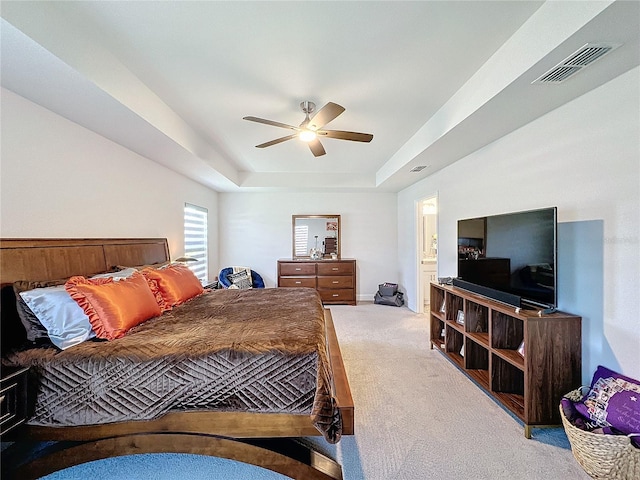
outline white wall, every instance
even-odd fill
[[[249,266],[261,274],[267,286],[275,286],[277,282],[277,259],[292,257],[292,214],[341,214],[341,254],[343,258],[355,258],[357,262],[357,299],[371,302],[379,284],[386,281],[397,282],[400,273],[395,260],[397,248],[396,193],[303,193],[219,193],[220,245],[220,262],[222,266],[244,265]]]
[[[167,237],[172,258],[184,254],[183,209],[186,201],[209,209],[210,251],[209,271],[212,279],[218,270],[217,253],[217,193],[86,129],[7,90],[2,88],[1,131],[2,137],[0,211],[0,236],[7,237],[58,237]]]
[[[456,276],[456,227],[458,219],[551,206],[558,206],[559,308],[583,316],[583,381],[588,382],[599,363],[640,379],[640,101],[639,95],[640,68],[636,68],[597,89],[546,115],[398,194],[398,250],[402,284],[416,286],[415,201],[435,191],[439,191],[439,276]],[[415,292],[409,294],[410,302],[415,302]]]

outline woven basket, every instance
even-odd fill
[[[570,442],[573,455],[581,466],[592,478],[614,480],[635,480],[640,479],[640,449],[632,445],[630,436],[601,434],[588,432],[578,428],[569,422],[560,405],[560,413],[565,431]],[[579,401],[584,397],[579,389],[566,394],[565,397],[573,401]]]

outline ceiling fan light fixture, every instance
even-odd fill
[[[256,145],[256,148],[263,148],[279,144],[292,139],[297,138],[307,143],[313,155],[317,157],[327,154],[318,137],[369,143],[373,139],[373,135],[364,133],[338,130],[327,130],[323,128],[327,124],[332,121],[345,111],[344,107],[330,101],[316,113],[314,102],[302,102],[301,107],[305,115],[305,119],[299,126],[295,126],[257,117],[247,116],[242,119],[287,129],[295,131],[295,133],[263,143]],[[310,117],[311,112],[314,112],[314,116]]]
[[[314,131],[308,130],[302,130],[299,135],[300,140],[307,142],[314,141],[312,140],[316,139],[317,135]]]

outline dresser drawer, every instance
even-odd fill
[[[279,287],[303,287],[316,288],[316,277],[280,277],[279,282]]]
[[[354,266],[353,262],[328,262],[326,263],[318,263],[318,275],[321,276],[344,275],[352,275],[354,272]]]
[[[315,276],[316,272],[316,263],[293,262],[291,263],[280,263],[279,266],[280,269],[279,274],[282,276],[306,275],[310,275]]]
[[[318,290],[323,303],[350,303],[355,301],[354,294],[355,293],[353,289],[337,289],[333,290],[329,289]]]
[[[317,289],[332,289],[353,288],[353,277],[344,275],[345,276],[328,276],[318,277],[317,282]]]
[[[26,396],[27,376],[28,368],[2,370],[3,377],[0,383],[0,433],[4,434],[25,421],[27,400]]]

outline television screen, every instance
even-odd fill
[[[496,299],[520,307],[530,306],[557,307],[557,276],[556,267],[557,245],[557,207],[489,216],[458,221],[458,280],[457,285]]]

